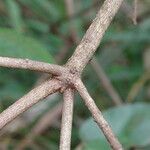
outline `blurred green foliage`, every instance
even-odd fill
[[[10,57],[23,58],[27,58],[41,61],[50,62],[50,63],[54,62],[54,60],[53,58],[45,47],[38,41],[34,39],[17,32],[13,30],[2,28],[4,29],[0,29],[0,54],[1,56]]]
[[[66,47],[68,51],[61,63],[62,65],[72,54],[76,45],[70,34],[69,22],[73,20],[76,28],[77,34],[81,39],[94,17],[102,2],[90,0],[74,0],[76,14],[69,20],[67,16],[65,4],[63,0],[0,0],[0,56],[4,56],[22,58],[27,58],[51,63],[59,61],[54,58]],[[95,55],[99,63],[101,64],[113,85],[126,104],[126,99],[131,88],[146,71],[144,67],[144,54],[150,47],[150,22],[149,15],[150,1],[148,0],[138,1],[138,24],[134,26],[130,17],[132,15],[130,11],[125,11],[121,8],[105,35]],[[83,79],[88,88],[89,91],[95,100],[98,106],[104,111],[104,115],[108,120],[121,141],[127,149],[137,146],[136,150],[149,149],[150,140],[150,123],[149,118],[150,114],[149,109],[150,95],[149,84],[148,80],[146,83],[138,93],[133,104],[128,104],[124,106],[117,107],[113,107],[114,104],[102,86],[96,74],[89,64],[85,70],[83,75]],[[105,139],[98,130],[92,119],[87,119],[90,115],[88,111],[80,100],[79,96],[76,96],[75,111],[74,116],[72,142],[72,149],[75,149],[79,145],[81,145],[81,150],[98,150],[100,146],[104,150],[109,149]],[[30,71],[0,68],[0,109],[1,111],[5,109],[17,99],[29,91],[35,84],[41,74]],[[56,125],[35,139],[35,145],[40,149],[50,149],[57,150],[59,141],[59,129],[58,125]],[[13,149],[20,140],[25,135],[30,132],[31,127],[37,122],[33,119],[33,122],[28,126],[0,138],[0,145],[7,142],[9,149]],[[127,1],[126,4],[128,8],[132,10],[132,5],[131,1]]]
[[[149,118],[150,114],[150,105],[145,103],[138,103],[136,104],[129,104],[122,106],[114,108],[109,109],[103,113],[103,114],[106,119],[110,124],[113,130],[118,137],[120,141],[123,145],[125,149],[127,149],[133,146],[143,146],[147,144],[149,144],[150,134],[150,122]],[[85,147],[91,147],[89,148],[84,148],[87,149],[93,149],[98,150],[100,146],[102,149],[109,150],[109,147],[105,139],[103,134],[99,132],[99,129],[95,122],[94,122],[92,118],[84,122],[80,129],[80,136],[82,140],[85,145]],[[95,145],[96,143],[97,147],[96,149]]]

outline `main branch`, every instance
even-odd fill
[[[61,88],[61,83],[57,80],[50,80],[49,78],[49,80],[45,82],[39,86],[32,90],[27,94],[13,104],[0,114],[0,129],[4,127],[7,124],[14,119],[19,115],[35,104],[40,100],[46,97],[51,94],[52,94]]]
[[[13,58],[4,57],[0,57],[0,66],[3,67],[15,68],[22,69],[27,69],[41,72],[54,74],[55,75],[59,75],[66,69],[63,67],[58,65],[52,64],[36,61],[31,60],[27,59]]]
[[[97,123],[99,127],[100,127],[109,143],[111,146],[113,150],[123,150],[122,146],[119,142],[117,138],[115,136],[112,130],[107,122],[104,118],[101,112],[97,106],[96,105],[94,101],[89,94],[86,88],[80,79],[75,83],[76,88],[83,99],[83,100],[91,113],[93,117]]]
[[[81,42],[77,47],[74,53],[69,60],[67,64],[70,68],[76,68],[74,69],[81,73],[84,68],[87,64],[94,54],[101,41],[104,34],[106,30],[110,24],[115,15],[119,8],[123,0],[106,0],[101,8],[93,22],[87,31],[83,38]]]

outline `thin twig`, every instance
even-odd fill
[[[138,7],[137,9],[138,1],[139,0],[134,0],[133,4],[134,6],[133,19],[134,26],[135,25],[137,25],[137,11]]]
[[[62,115],[61,133],[60,140],[60,150],[70,150],[71,144],[71,138],[72,126],[73,110],[74,96],[73,96],[74,94],[72,90],[73,89],[68,89],[64,91],[64,101]]]
[[[49,127],[50,127],[51,124],[54,123],[54,119],[56,121],[60,115],[62,111],[62,106],[63,106],[61,102],[55,106],[51,109],[45,114],[40,118],[36,124],[32,129],[19,144],[16,149],[17,150],[22,150],[24,149],[26,145],[28,145],[32,144],[32,141],[34,138],[35,137],[42,133],[44,131]]]
[[[14,58],[4,57],[0,57],[0,66],[3,67],[15,68],[22,69],[27,69],[31,70],[38,71],[46,73],[50,73],[56,75],[60,75],[65,68],[61,66],[53,64],[45,63],[43,62],[35,61],[27,59]]]
[[[72,0],[65,0],[65,4],[67,12],[68,17],[69,19],[75,14],[74,7],[74,1]],[[73,20],[70,20],[69,23],[70,24],[69,27],[70,33],[73,40],[76,44],[77,44],[79,40],[77,34],[75,24]]]
[[[140,92],[140,91],[144,85],[150,78],[150,72],[145,72],[132,86],[128,94],[127,98],[127,102],[132,103],[130,102],[134,102],[133,101]]]
[[[109,79],[105,73],[102,67],[101,66],[97,61],[95,57],[91,60],[91,64],[94,70],[97,74],[100,81],[104,88],[107,92],[111,98],[113,100],[114,104],[119,105],[121,105],[123,101],[117,92],[114,88]]]
[[[52,94],[57,91],[61,88],[61,85],[59,81],[57,80],[50,80],[49,78],[49,80],[45,82],[39,86],[32,90],[27,94],[13,104],[5,110],[0,114],[0,129],[1,129],[11,121],[13,120],[19,115],[35,104],[40,100],[43,99],[49,95]]]
[[[73,5],[74,7],[73,0],[64,0],[67,12],[68,18],[71,19],[71,18],[74,14],[74,9]]]
[[[69,46],[67,46],[71,44],[69,43],[68,39],[64,39],[63,37],[64,41],[64,47],[61,49],[60,50],[56,57],[55,58],[58,63],[63,63],[61,62],[65,59],[68,52]]]
[[[37,122],[36,126],[32,129],[31,133],[34,133],[35,136],[40,134],[44,131],[58,119],[60,115],[58,114],[61,114],[62,110],[62,104],[61,102],[59,103],[51,109]]]
[[[131,5],[127,3],[129,2],[125,1],[122,3],[121,9],[124,14],[125,12],[125,14],[131,21],[131,18],[133,22],[133,10]]]
[[[75,86],[82,98],[92,115],[96,122],[99,127],[100,127],[109,143],[111,146],[113,150],[123,150],[122,146],[119,142],[117,138],[115,136],[112,130],[107,122],[104,118],[101,112],[96,105],[94,101],[89,94],[86,88],[80,79],[75,83]]]

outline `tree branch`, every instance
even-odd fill
[[[16,68],[23,69],[27,69],[31,70],[38,71],[46,73],[50,73],[55,75],[59,75],[63,72],[61,71],[64,71],[65,67],[60,66],[53,64],[46,63],[37,61],[35,61],[27,59],[10,58],[6,57],[0,57],[0,66],[3,67]]]
[[[87,31],[83,38],[81,42],[77,47],[74,53],[69,60],[66,65],[70,67],[71,68],[75,68],[80,74],[89,61],[94,54],[94,53],[99,45],[104,34],[106,30],[110,24],[115,15],[119,8],[123,0],[106,0],[101,8],[93,22]]]
[[[61,82],[57,80],[54,79],[52,80],[49,79],[49,80],[45,82],[39,86],[32,90],[27,94],[13,104],[5,110],[0,114],[0,129],[1,129],[11,121],[17,117],[19,115],[35,104],[40,100],[57,91],[61,88]]]
[[[91,62],[91,64],[94,70],[97,74],[100,81],[104,88],[107,92],[113,101],[115,105],[121,105],[123,101],[122,100],[118,93],[117,92],[114,88],[109,79],[105,73],[103,69],[99,63],[97,62],[96,58],[93,58]]]
[[[114,17],[120,6],[123,0],[106,0],[97,15],[97,16],[87,31],[81,42],[76,49],[74,53],[67,63],[66,65],[70,70],[70,75],[69,72],[62,75],[62,71],[68,68],[60,67],[56,65],[55,67],[52,65],[44,63],[44,65],[39,64],[39,62],[34,65],[28,60],[17,59],[12,58],[8,58],[4,60],[0,56],[0,66],[15,68],[20,68],[27,69],[36,70],[45,72],[45,69],[48,73],[59,74],[63,76],[59,79],[65,83],[64,85],[65,87],[68,83],[69,87],[72,80],[76,79],[76,75],[74,71],[77,71],[77,73],[81,73],[82,71],[94,54],[106,30]],[[36,103],[41,99],[55,92],[61,88],[61,82],[54,79],[47,81],[41,85],[34,89],[11,106],[0,114],[0,129],[6,125],[9,122],[15,118],[20,114]],[[102,130],[107,139],[111,146],[115,150],[121,150],[123,149],[121,145],[113,133],[107,122],[106,122],[98,108],[88,93],[85,87],[80,79],[78,79],[75,84],[76,88],[85,102],[85,103],[91,112],[97,123]],[[62,126],[60,142],[60,150],[70,150],[71,132],[72,125],[73,103],[73,92],[71,89],[67,89],[64,93],[64,100],[62,120]],[[72,70],[71,71],[72,67],[75,70]],[[43,70],[44,67],[44,71]]]
[[[71,142],[71,138],[72,126],[73,110],[73,106],[74,100],[73,96],[74,94],[72,90],[73,89],[66,89],[66,91],[64,91],[64,101],[62,115],[61,133],[60,140],[60,150],[70,150]]]
[[[75,86],[79,93],[83,99],[83,100],[91,113],[97,124],[101,129],[103,132],[106,138],[111,146],[113,150],[123,150],[122,146],[119,142],[117,138],[115,136],[112,130],[107,122],[104,118],[101,112],[96,105],[94,101],[89,94],[86,88],[80,79],[79,78],[75,84]]]
[[[92,67],[97,74],[103,86],[108,93],[109,95],[112,99],[114,103],[114,104],[118,105],[122,104],[122,101],[119,95],[112,85],[110,81],[107,77],[105,73],[100,65],[97,61],[96,58],[93,58],[91,62]],[[70,19],[74,14],[74,5],[73,0],[65,0],[66,7],[68,16]],[[78,40],[77,32],[74,30],[76,29],[73,22],[70,22],[70,32],[75,43],[78,43],[79,39]]]

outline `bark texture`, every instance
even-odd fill
[[[70,150],[72,122],[73,108],[73,93],[72,88],[77,89],[77,90],[83,99],[86,105],[92,114],[99,127],[101,128],[104,134],[111,146],[112,150],[124,150],[108,124],[104,118],[103,118],[102,114],[89,94],[86,89],[80,78],[80,76],[83,70],[93,56],[96,50],[99,45],[106,30],[110,24],[115,15],[119,8],[123,0],[106,0],[83,38],[73,54],[66,64],[65,67],[27,60],[0,57],[0,66],[14,68],[18,68],[27,69],[45,72],[54,74],[54,76],[36,88],[31,91],[0,114],[0,129],[3,127],[22,113],[40,100],[58,91],[64,92],[64,100],[62,116],[61,136],[60,141],[60,150]],[[65,1],[70,5],[69,0]],[[70,15],[72,13],[69,9],[68,12],[70,11]]]
[[[89,28],[81,41],[81,42],[77,47],[75,51],[69,60],[67,64],[70,68],[76,68],[73,70],[76,70],[81,73],[84,68],[88,63],[90,59],[91,59],[100,43],[104,34],[106,30],[110,24],[116,13],[121,5],[121,2],[122,4],[123,0],[106,0],[101,8],[93,22]]]
[[[49,95],[54,93],[60,89],[61,85],[59,81],[55,80],[50,80],[49,78],[49,80],[32,90],[27,94],[13,104],[0,114],[0,129],[2,128],[11,121],[13,120],[19,115],[28,109],[42,99],[43,99]]]
[[[79,93],[86,105],[91,113],[97,124],[102,131],[110,145],[113,150],[123,150],[122,145],[121,145],[116,137],[113,132],[111,128],[107,122],[104,118],[101,112],[90,95],[89,94],[87,90],[81,80],[78,80],[75,85],[77,90],[78,90]]]
[[[70,150],[71,142],[71,136],[72,126],[73,110],[73,106],[74,100],[73,91],[70,89],[66,89],[68,90],[64,91],[64,100],[63,104],[62,119],[61,131],[60,142],[60,150]]]
[[[16,68],[21,69],[25,69],[37,71],[46,73],[50,73],[56,75],[61,75],[61,73],[66,69],[63,67],[58,65],[52,64],[36,61],[31,60],[27,59],[10,58],[7,57],[0,57],[0,66],[3,67]]]

